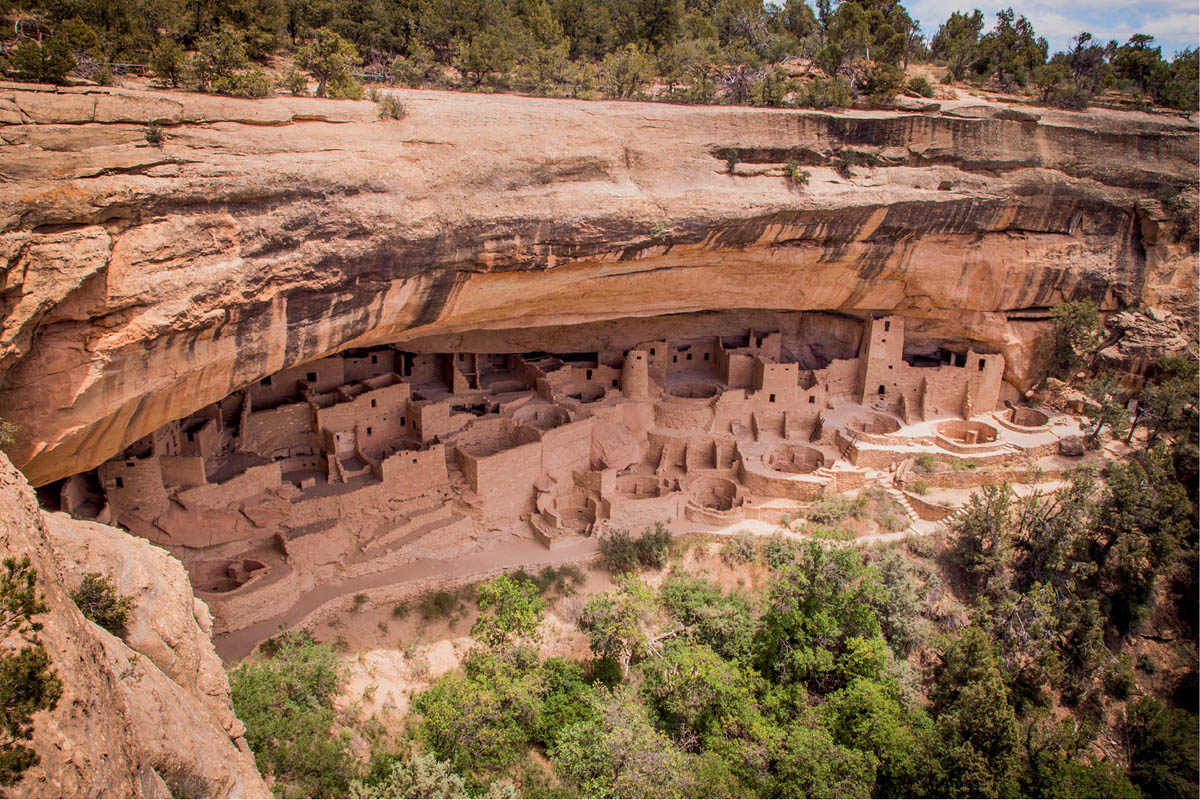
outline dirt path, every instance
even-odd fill
[[[218,654],[226,664],[236,663],[251,653],[256,645],[280,630],[294,627],[323,605],[342,596],[429,579],[432,575],[444,580],[454,580],[501,570],[541,567],[546,565],[587,559],[597,552],[597,539],[580,539],[550,551],[534,539],[522,540],[451,560],[421,559],[371,574],[322,585],[302,594],[297,602],[284,613],[244,628],[214,636],[213,641]]]

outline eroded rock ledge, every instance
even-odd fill
[[[0,550],[16,557],[30,555],[50,611],[36,619],[45,626],[40,634],[64,689],[55,709],[35,715],[32,746],[41,758],[10,791],[13,797],[168,796],[270,797],[243,737],[245,728],[233,713],[227,679],[211,643],[211,622],[206,605],[194,598],[182,565],[160,548],[113,528],[39,510],[32,488],[0,453]],[[110,575],[118,591],[135,599],[124,641],[84,619],[68,595],[89,570]]]
[[[979,103],[930,114],[883,112],[841,114],[570,101],[405,91],[408,114],[401,122],[377,122],[374,104],[292,99],[240,101],[190,94],[103,90],[52,92],[0,86],[0,250],[4,270],[0,332],[0,415],[22,426],[12,457],[36,485],[95,466],[140,437],[283,368],[352,347],[401,342],[413,351],[555,349],[553,338],[575,328],[587,339],[623,320],[700,312],[830,311],[857,318],[881,311],[905,315],[912,340],[970,342],[1005,355],[1007,381],[1023,389],[1030,379],[1034,347],[1048,307],[1066,298],[1093,297],[1110,310],[1137,303],[1194,311],[1196,235],[1162,201],[1196,194],[1196,123],[1139,114],[1045,112],[1038,120]],[[878,166],[845,175],[835,169],[844,149],[878,152]],[[162,149],[146,144],[143,125],[152,119],[166,123],[168,138]],[[812,172],[808,187],[793,187],[782,173],[790,160]]]

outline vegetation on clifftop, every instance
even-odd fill
[[[935,93],[926,76],[905,77],[905,69],[917,62],[937,64],[943,80],[1025,94],[1033,101],[1071,109],[1085,108],[1097,95],[1116,91],[1121,102],[1136,106],[1161,105],[1193,111],[1197,106],[1197,50],[1189,49],[1167,60],[1149,35],[1135,34],[1126,43],[1098,41],[1082,31],[1065,51],[1052,54],[1026,18],[1010,9],[998,12],[990,29],[982,12],[954,12],[929,39],[898,0],[859,0],[765,3],[760,0],[500,0],[367,2],[332,0],[220,0],[187,4],[174,0],[116,0],[103,4],[64,0],[8,0],[4,5],[16,34],[0,65],[11,78],[57,83],[74,76],[108,84],[128,65],[147,66],[164,86],[187,86],[239,96],[260,97],[281,86],[296,95],[309,92],[308,80],[294,70],[276,69],[281,56],[313,79],[317,96],[361,98],[360,78],[409,86],[513,91],[559,97],[594,97],[769,106],[837,107],[854,103],[887,104],[899,92],[927,98]]]

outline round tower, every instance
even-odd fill
[[[649,397],[648,355],[645,351],[633,350],[626,353],[624,359],[621,377],[621,390],[627,399],[643,400]]]

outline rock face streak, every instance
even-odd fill
[[[624,343],[615,320],[709,311],[827,311],[858,317],[885,311],[909,318],[909,342],[965,342],[1005,354],[1008,382],[1025,389],[1048,307],[1062,300],[1089,296],[1111,310],[1134,302],[1195,310],[1195,233],[1162,201],[1195,191],[1198,140],[1195,122],[1138,114],[1045,112],[1040,119],[1002,107],[962,104],[933,114],[797,112],[408,92],[403,121],[377,122],[375,104],[283,98],[261,101],[117,90],[34,91],[0,87],[0,416],[22,426],[12,458],[36,486],[95,466],[140,436],[288,366],[352,347],[400,341],[413,350],[525,351],[551,345],[567,331],[601,330],[614,347],[646,338],[644,325]],[[878,154],[876,166],[837,171],[848,150]],[[169,138],[161,149],[145,143],[144,124],[161,119]],[[794,186],[783,174],[789,161],[811,172],[809,186]]]

